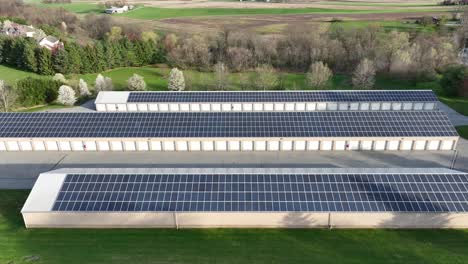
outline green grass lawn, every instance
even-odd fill
[[[455,128],[457,129],[457,131],[462,138],[467,139],[468,139],[468,126],[459,126]]]
[[[126,90],[126,81],[135,73],[144,77],[147,84],[147,90],[163,91],[167,89],[167,81],[170,69],[147,66],[148,67],[130,68],[120,68],[107,71],[101,74],[112,79],[116,90]],[[394,78],[393,76],[379,75],[376,79],[375,89],[430,89],[438,82],[416,83],[410,80]],[[214,90],[214,76],[212,72],[202,72],[190,70],[183,70],[186,81],[186,90]],[[283,73],[284,85],[285,89],[292,90],[300,90],[309,89],[306,85],[305,78],[305,74],[299,73]],[[247,80],[252,78],[254,73],[230,73],[228,90],[242,90],[244,86],[252,83]],[[351,77],[347,75],[335,74],[327,89],[352,89],[351,81]],[[93,86],[97,74],[86,74],[84,75],[76,75],[68,76],[68,78],[82,78]],[[253,89],[250,85],[248,89]]]
[[[64,264],[139,263],[224,263],[310,263],[371,264],[424,263],[457,264],[468,263],[468,230],[372,230],[278,229],[194,229],[183,230],[163,229],[48,229],[26,230],[19,212],[29,191],[17,190],[1,190],[0,195],[0,263],[28,263],[27,258],[32,256],[39,257],[38,261],[31,263]]]
[[[461,114],[468,116],[468,98],[460,97],[451,98],[447,97],[439,97],[440,101],[441,101],[449,106]]]
[[[46,76],[37,75],[37,74],[20,70],[6,66],[2,65],[0,65],[0,79],[4,80],[7,83],[11,85],[15,83],[17,80],[22,79],[28,77],[47,78]]]

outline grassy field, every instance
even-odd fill
[[[15,83],[17,80],[29,77],[46,78],[46,77],[38,75],[34,73],[24,71],[15,69],[7,66],[1,65],[0,66],[0,79],[4,80],[7,83],[11,85]]]
[[[439,98],[442,102],[446,104],[458,112],[466,116],[468,116],[468,98],[458,97],[453,98],[443,97],[439,97]]]
[[[468,230],[338,230],[296,229],[292,230],[278,229],[214,229],[192,230],[152,229],[91,230],[54,229],[26,230],[19,212],[29,191],[1,190],[0,195],[0,263],[12,263],[16,264],[27,263],[67,264],[136,263],[141,264],[154,263],[317,263],[364,264],[368,263],[391,264],[401,263],[450,264],[468,263]],[[29,260],[39,258],[35,262]]]
[[[167,90],[167,81],[170,68],[144,67],[138,68],[121,68],[108,71],[103,73],[104,76],[110,77],[113,81],[116,90],[122,90],[126,89],[126,80],[135,73],[144,77],[147,84],[147,90],[153,90],[160,91]],[[376,89],[429,89],[438,84],[436,82],[420,83],[418,84],[413,81],[404,79],[399,79],[389,76],[379,75],[376,80]],[[186,81],[186,90],[214,90],[214,77],[212,72],[201,72],[189,70],[183,70]],[[285,89],[296,90],[308,89],[305,82],[305,74],[297,73],[283,73],[284,85]],[[254,73],[231,73],[229,80],[229,90],[242,90],[244,86],[248,86],[252,90],[251,81],[248,80],[252,78]],[[351,80],[350,76],[338,74],[336,74],[329,84],[328,89],[352,89]],[[82,78],[90,84],[94,84],[97,74],[78,75],[70,76],[68,78]]]
[[[457,129],[457,131],[462,138],[467,139],[468,139],[468,126],[459,126],[455,128]]]
[[[362,14],[385,13],[425,12],[435,11],[432,9],[420,9],[416,10],[402,9],[384,9],[386,8],[375,10],[357,10],[326,8],[286,8],[282,9],[278,8],[169,8],[147,7],[141,7],[129,12],[115,15],[117,16],[122,16],[139,19],[148,19],[155,20],[169,18],[184,17],[207,16],[223,16],[246,15],[275,15],[298,14],[309,14],[313,13],[320,14]],[[436,11],[445,11],[439,9]]]
[[[373,24],[379,25],[387,31],[391,31],[393,30],[403,32],[436,32],[439,28],[434,25],[429,26],[425,26],[408,21],[409,22],[394,20],[396,21],[350,21],[336,22],[332,23],[332,29],[340,27],[347,29],[356,28],[363,28]],[[449,28],[453,31],[454,29]]]

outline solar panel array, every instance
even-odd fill
[[[201,211],[240,212],[267,212],[271,211],[280,212],[302,211],[311,212],[343,211],[352,212],[468,212],[468,176],[464,174],[453,174],[283,174],[73,174],[67,175],[52,209],[54,211],[126,211],[197,212]]]
[[[150,138],[196,137],[201,138],[226,137],[372,137],[442,137],[459,136],[445,114],[439,111],[396,111],[346,112],[332,111],[330,112],[275,112],[203,113],[78,113],[0,113],[0,138]]]
[[[172,102],[178,103],[187,102],[215,102],[219,103],[226,102],[230,103],[235,102],[436,102],[437,98],[432,91],[424,90],[419,91],[288,91],[282,91],[276,92],[272,91],[252,92],[225,92],[221,91],[217,92],[130,92],[127,102],[131,102],[135,103],[142,102],[153,103]]]

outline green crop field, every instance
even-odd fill
[[[168,8],[146,7],[141,7],[129,12],[115,15],[139,19],[148,19],[155,20],[168,18],[183,17],[210,16],[223,16],[246,15],[276,15],[299,14],[308,14],[312,13],[321,14],[347,14],[351,13],[360,14],[386,13],[421,12],[427,12],[434,11],[434,9],[416,9],[418,10],[400,9],[358,10],[335,9],[327,8],[286,8],[282,9],[278,8]],[[437,9],[437,11],[444,11],[449,9]]]
[[[140,264],[151,263],[253,263],[293,263],[388,264],[406,263],[443,264],[457,264],[468,263],[468,230],[337,230],[315,229],[189,229],[185,230],[163,229],[40,229],[28,230],[24,228],[20,210],[28,194],[27,190],[1,190],[0,195],[0,263],[12,263],[16,264],[29,263],[66,264],[136,263]]]

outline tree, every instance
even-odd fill
[[[221,62],[217,62],[219,63],[215,64],[214,69],[216,85],[217,90],[224,90],[226,89],[228,85],[229,73],[227,68],[225,64]]]
[[[113,90],[113,86],[111,78],[102,76],[103,75],[99,74],[98,75],[95,81],[95,88],[96,92],[105,91],[109,91]]]
[[[53,67],[54,71],[60,73],[67,74],[69,71],[68,54],[66,50],[62,49],[58,49],[55,53],[52,60]]]
[[[322,62],[316,62],[311,65],[306,77],[307,78],[307,82],[310,88],[322,88],[326,86],[333,74],[329,67]]]
[[[365,57],[358,65],[356,69],[353,74],[352,81],[354,87],[360,89],[369,89],[373,88],[375,81],[376,70],[375,67],[374,62],[366,58]]]
[[[65,85],[61,85],[58,92],[57,102],[61,104],[70,106],[74,105],[77,100],[76,95],[75,97],[75,92],[72,87]]]
[[[152,41],[152,42],[156,43],[158,42],[160,38],[158,34],[157,34],[153,31],[143,31],[141,35],[141,39],[146,42],[148,41]]]
[[[79,82],[79,90],[80,96],[85,97],[90,96],[91,94],[88,88],[88,84],[82,79],[80,79]]]
[[[52,75],[54,72],[52,66],[52,54],[48,49],[42,48],[37,48],[35,51],[36,58],[37,62],[37,73],[38,73],[42,75]]]
[[[59,82],[63,84],[67,84],[68,82],[64,75],[60,73],[57,73],[51,78],[55,81]]]
[[[4,80],[0,80],[0,102],[1,110],[5,112],[8,112],[15,101],[17,97],[17,95],[13,88],[5,84]]]
[[[133,74],[133,76],[128,79],[127,82],[127,86],[130,91],[144,91],[146,87],[146,84],[143,77],[137,74]]]
[[[457,96],[459,93],[464,84],[465,79],[468,75],[468,71],[466,67],[461,65],[454,65],[446,68],[442,74],[443,74],[443,76],[440,81],[441,86],[443,91],[445,95],[450,96]]]
[[[183,72],[177,69],[178,68],[173,68],[170,73],[168,85],[168,89],[172,91],[183,91],[185,88],[185,82]]]
[[[262,90],[267,90],[276,88],[278,85],[278,79],[277,74],[274,68],[270,65],[264,65],[266,64],[258,66],[255,70],[255,74],[256,73],[253,77],[254,78],[252,82],[257,89]]]

